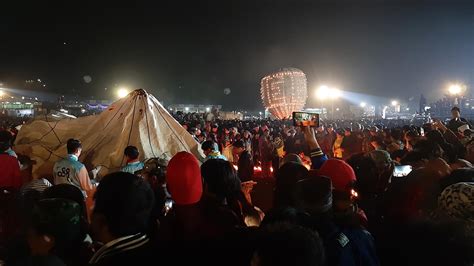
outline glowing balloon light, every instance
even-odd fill
[[[261,96],[264,106],[271,114],[280,119],[291,117],[293,111],[299,111],[303,109],[305,105],[307,97],[307,82],[305,74],[301,70],[294,68],[284,68],[279,71],[268,75],[262,78],[261,83]]]
[[[123,98],[125,97],[129,94],[129,90],[125,88],[121,88],[117,91],[117,95],[119,98]]]

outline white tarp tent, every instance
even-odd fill
[[[138,147],[141,160],[158,157],[168,159],[180,151],[187,151],[192,153],[199,159],[205,158],[198,144],[194,139],[167,111],[154,96],[141,89],[132,92],[126,97],[114,103],[106,110],[99,115],[53,121],[46,119],[36,119],[22,127],[15,142],[15,148],[18,153],[28,156],[37,162],[33,169],[33,175],[45,177],[51,176],[53,164],[58,160],[66,156],[66,143],[69,138],[76,138],[82,142],[83,150],[80,160],[85,164],[88,170],[98,166],[102,166],[101,175],[117,170],[125,164],[123,153],[126,146],[131,145]]]

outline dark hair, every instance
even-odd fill
[[[10,145],[13,138],[10,132],[9,132],[5,130],[1,130],[0,133],[0,142],[3,142],[10,143]]]
[[[211,140],[206,140],[208,141],[204,141],[201,145],[201,149],[205,151],[206,150],[214,150],[215,148],[215,144],[214,144],[215,142]]]
[[[240,148],[244,148],[245,146],[243,141],[242,140],[238,140],[233,143],[233,147]]]
[[[441,191],[445,189],[447,187],[456,183],[463,182],[474,182],[474,169],[472,168],[461,168],[454,170],[450,175],[444,178],[443,178],[439,181],[440,185],[440,189]]]
[[[10,132],[3,130],[1,131],[0,132],[0,152],[4,152],[10,148],[11,146],[12,136]]]
[[[71,184],[63,183],[64,184],[59,184],[48,188],[43,191],[42,196],[44,199],[51,198],[58,198],[67,199],[75,202],[79,205],[81,209],[81,213],[83,214],[85,219],[87,220],[87,213],[84,194],[82,192],[79,188]]]
[[[294,206],[295,200],[293,193],[294,187],[297,182],[304,179],[308,176],[308,170],[302,165],[298,163],[292,162],[287,162],[281,167],[276,171],[275,178],[274,206],[274,207],[278,208],[286,206]]]
[[[80,141],[75,139],[69,139],[67,142],[67,150],[68,154],[71,154],[76,152],[76,150],[82,148],[82,145]]]
[[[235,170],[229,162],[221,159],[211,159],[203,163],[201,167],[201,174],[207,187],[209,191],[217,196],[219,200],[223,200],[229,197],[235,197],[240,190],[240,181]]]
[[[277,223],[266,227],[262,230],[262,234],[257,246],[255,253],[258,255],[261,266],[266,266],[270,265],[275,266],[285,265],[314,266],[324,265],[325,259],[325,254],[322,242],[319,236],[316,232],[306,228],[286,223]]]
[[[137,159],[139,155],[139,151],[138,151],[137,147],[133,146],[127,146],[124,151],[124,155],[128,157],[133,160]]]
[[[438,158],[442,157],[443,152],[441,148],[437,143],[427,140],[421,140],[417,142],[413,148],[414,151],[416,151],[420,152],[424,160],[425,159],[431,159]]]
[[[455,106],[451,109],[451,111],[455,111],[460,112],[460,108]]]
[[[146,232],[148,228],[148,223],[154,202],[154,197],[153,192],[147,182],[142,178],[129,173],[117,172],[105,176],[101,181],[94,196],[95,202],[94,213],[99,213],[104,215],[110,231],[115,237],[119,237],[129,235],[133,235],[142,232]]]
[[[245,197],[241,189],[241,183],[233,166],[227,161],[220,159],[209,159],[201,167],[201,174],[208,191],[216,196],[219,201],[226,201],[230,209],[239,217],[243,219],[242,214],[247,215],[255,215],[255,211],[253,206]]]

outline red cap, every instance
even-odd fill
[[[167,180],[167,187],[173,199],[177,205],[189,205],[194,204],[200,201],[203,192],[200,167],[198,161],[193,154],[186,152],[179,152],[170,160],[167,168],[167,172],[166,176]]]
[[[336,191],[348,191],[352,186],[352,185],[356,180],[356,176],[354,171],[352,167],[344,161],[336,159],[329,159],[324,163],[318,172],[319,175],[324,176],[331,178],[333,186]]]

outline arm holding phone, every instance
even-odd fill
[[[322,151],[319,144],[316,139],[314,130],[311,126],[309,126],[302,127],[306,142],[308,145],[310,149],[310,156],[312,165],[311,166],[312,169],[319,169],[328,158]]]

